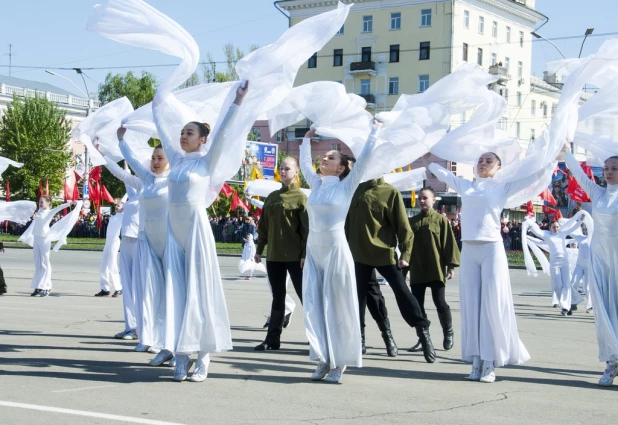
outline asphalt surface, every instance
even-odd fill
[[[172,368],[145,366],[153,355],[131,351],[136,343],[112,339],[112,335],[123,329],[121,299],[92,297],[98,290],[98,265],[101,253],[66,251],[52,254],[54,290],[48,298],[30,297],[30,280],[33,273],[32,250],[8,250],[0,259],[10,292],[0,298],[0,424],[176,424],[412,424],[616,424],[618,387],[602,388],[596,385],[605,366],[597,360],[597,348],[592,315],[580,310],[570,317],[563,317],[550,306],[548,277],[528,278],[523,270],[510,270],[521,338],[533,358],[524,365],[497,369],[497,381],[491,385],[463,380],[471,368],[459,360],[459,308],[456,279],[448,285],[447,299],[453,311],[456,333],[454,350],[439,350],[436,364],[427,364],[420,353],[408,353],[406,349],[417,341],[414,333],[400,317],[391,289],[384,285],[394,337],[401,349],[397,358],[387,358],[381,336],[368,314],[367,349],[363,369],[348,368],[341,385],[311,382],[309,378],[316,365],[309,360],[300,306],[283,334],[281,351],[256,353],[252,348],[264,338],[263,324],[270,305],[270,294],[263,276],[246,281],[237,275],[237,258],[220,258],[235,350],[213,355],[207,380],[202,383],[172,382]],[[441,348],[441,331],[431,299],[427,293],[428,313],[434,324],[431,329],[435,346]]]

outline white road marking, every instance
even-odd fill
[[[50,391],[53,393],[58,393],[69,392],[86,390],[95,389],[100,389],[107,388],[116,387],[116,385],[107,385],[105,386],[100,386],[86,387],[70,389],[60,390]]]
[[[42,411],[72,415],[98,418],[132,423],[152,425],[183,425],[183,424],[139,418],[115,415],[93,412],[84,411],[52,407],[12,402],[0,401],[0,406],[33,410]]]

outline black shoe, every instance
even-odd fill
[[[280,349],[280,343],[273,344],[271,345],[265,341],[255,347],[254,346],[254,350],[259,351],[278,350]]]
[[[39,297],[47,297],[51,292],[51,290],[45,290],[41,291],[39,295],[41,296]]]
[[[285,314],[285,310],[271,310],[271,314],[269,319],[268,328],[267,334],[264,342],[255,347],[255,350],[260,351],[275,350],[279,350],[280,346],[280,337],[282,332]]]
[[[444,336],[443,343],[443,347],[445,351],[452,349],[454,342],[454,331],[452,325],[452,318],[450,309],[443,313],[439,313],[438,315],[443,331]]]
[[[562,315],[565,316],[568,314],[568,310],[566,309],[562,309],[561,312]]]
[[[421,341],[419,340],[416,344],[406,351],[411,352],[419,352],[423,350]]]
[[[365,339],[365,334],[364,329],[365,328],[361,329],[361,342],[362,354],[365,354],[367,350],[366,348]]]
[[[97,297],[101,297],[108,296],[110,295],[110,291],[106,291],[102,290],[101,291],[93,296]]]
[[[118,290],[120,291],[115,291],[112,296],[114,298],[121,296],[123,292],[122,290]]]
[[[423,354],[427,363],[435,363],[436,357],[435,350],[432,343],[428,327],[420,326],[416,328],[417,334],[422,345],[423,349]]]
[[[554,304],[553,307],[553,308],[557,308],[560,306],[558,304]]]
[[[8,292],[5,290],[0,290],[0,296],[5,294]]]
[[[33,297],[39,295],[40,292],[43,292],[39,289],[35,289],[31,295],[29,296]]]
[[[577,305],[576,304],[572,304],[571,306],[571,310],[569,311],[577,311],[578,309]]]
[[[571,316],[573,314],[572,311],[573,310],[569,310],[567,313],[568,316]]]
[[[398,354],[398,348],[394,340],[390,327],[390,323],[388,319],[384,319],[384,322],[378,322],[378,327],[380,328],[382,337],[386,347],[388,357],[396,357]]]
[[[291,319],[292,313],[289,313],[285,315],[283,323],[283,328],[287,328],[291,321]]]

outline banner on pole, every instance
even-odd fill
[[[266,180],[274,180],[275,174],[275,170],[277,167],[278,145],[252,141],[248,141],[246,146],[242,163],[239,171],[232,180],[243,181],[250,180],[255,168]]]

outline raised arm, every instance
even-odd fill
[[[129,186],[133,188],[137,191],[140,191],[143,185],[140,179],[136,176],[131,174],[127,171],[123,169],[116,163],[112,160],[104,156],[108,170],[117,178],[125,183],[125,185]]]
[[[135,173],[143,182],[153,178],[153,176],[149,169],[147,169],[137,157],[127,142],[122,138],[119,143],[119,147],[122,154],[129,166]]]
[[[569,151],[564,154],[564,159],[567,166],[569,170],[573,176],[582,188],[588,195],[592,200],[599,197],[604,189],[599,186],[586,175],[578,161],[575,158]]]
[[[58,213],[62,211],[64,209],[69,207],[74,204],[70,203],[65,203],[55,208],[50,211],[50,220]]]
[[[348,192],[353,193],[361,182],[364,175],[369,166],[369,160],[378,142],[378,136],[381,124],[374,124],[370,134],[359,156],[356,161],[354,166],[348,175],[344,179],[342,183]]]
[[[301,170],[305,179],[311,188],[314,189],[318,187],[321,182],[321,179],[316,173],[313,169],[313,164],[311,150],[311,142],[310,138],[305,137],[301,145],[300,150],[300,157],[299,161]]]
[[[561,236],[566,238],[567,236],[575,231],[579,228],[581,228],[581,224],[584,218],[584,211],[580,211],[571,218],[561,225],[559,233]]]
[[[228,141],[227,138],[227,128],[234,121],[239,109],[239,105],[233,103],[228,110],[215,135],[208,152],[204,159],[207,163],[208,169],[212,170],[216,169],[218,162],[226,156],[230,154]]]
[[[470,187],[471,182],[455,175],[450,171],[439,165],[435,163],[431,163],[428,168],[439,180],[445,183],[454,190],[458,193],[462,193]]]
[[[546,236],[545,232],[542,230],[532,218],[527,218],[526,221],[528,226],[528,230],[529,230],[536,236],[544,240],[545,240]]]

